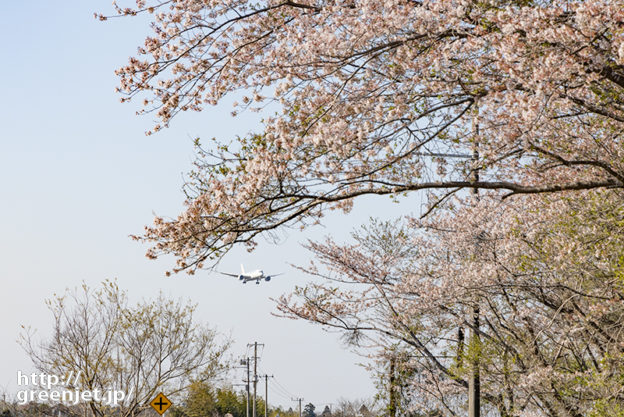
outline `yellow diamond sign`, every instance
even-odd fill
[[[172,405],[171,401],[169,401],[165,395],[161,392],[152,400],[150,404],[152,408],[153,408],[161,415]]]

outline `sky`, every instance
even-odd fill
[[[52,319],[44,300],[84,282],[96,288],[102,280],[115,278],[133,301],[152,298],[160,292],[198,304],[196,319],[212,326],[236,340],[230,354],[238,358],[247,354],[247,343],[264,343],[259,366],[262,371],[275,376],[275,392],[269,383],[269,403],[295,408],[291,396],[301,397],[321,408],[342,398],[359,399],[375,395],[374,379],[359,364],[365,359],[349,351],[336,335],[309,323],[276,317],[275,303],[270,299],[288,292],[310,280],[289,265],[309,263],[309,256],[300,243],[328,235],[346,239],[353,227],[365,223],[369,216],[405,214],[406,208],[379,197],[361,200],[349,216],[334,213],[326,218],[324,226],[302,232],[291,230],[281,232],[282,240],[277,244],[260,239],[259,249],[250,254],[243,249],[236,249],[219,264],[219,270],[237,273],[242,262],[247,268],[286,273],[268,283],[241,285],[237,280],[211,272],[201,272],[191,277],[181,274],[166,278],[163,273],[174,264],[170,257],[150,262],[144,255],[146,247],[128,238],[150,224],[155,214],[174,217],[182,210],[183,196],[181,191],[184,173],[189,171],[194,158],[192,137],[228,139],[257,129],[261,114],[244,114],[235,119],[230,116],[232,98],[200,113],[178,115],[167,129],[149,137],[144,134],[154,123],[150,116],[135,116],[138,104],[120,104],[114,70],[125,63],[150,31],[145,20],[139,18],[96,21],[93,12],[112,14],[111,2],[66,0],[62,2],[36,0],[25,2],[0,1],[0,33],[2,40],[0,122],[0,277],[2,288],[0,292],[0,392],[15,393],[17,372],[33,372],[31,362],[17,342],[22,326],[31,326],[42,341],[50,332]],[[243,373],[233,373],[233,382],[239,383]]]

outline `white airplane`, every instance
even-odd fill
[[[241,264],[241,274],[233,274],[222,272],[221,273],[228,276],[236,277],[244,283],[244,284],[250,281],[255,281],[258,285],[261,280],[270,281],[272,277],[278,276],[283,274],[283,273],[271,275],[265,275],[262,270],[257,270],[250,272],[245,272],[243,265]]]

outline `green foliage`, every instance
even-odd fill
[[[246,395],[243,393],[238,393],[229,387],[223,387],[219,388],[207,382],[196,381],[188,388],[187,393],[182,405],[178,406],[172,414],[176,417],[223,417],[227,414],[231,414],[234,417],[246,417]],[[261,399],[257,399],[257,405],[258,415],[263,415],[264,411],[264,401]]]
[[[624,406],[615,400],[609,400],[601,399],[596,401],[594,405],[594,409],[589,415],[589,417],[624,417]]]
[[[527,242],[530,249],[517,260],[518,271],[532,278],[531,286],[541,290],[524,301],[527,305],[545,306],[552,302],[556,308],[548,317],[548,326],[531,334],[529,340],[535,340],[534,347],[511,359],[510,366],[519,361],[529,363],[533,358],[532,349],[539,349],[539,357],[547,359],[553,375],[548,394],[565,406],[575,406],[578,411],[585,410],[588,417],[624,417],[621,389],[624,384],[624,356],[621,352],[623,306],[624,212],[621,193],[610,191],[592,191],[580,196],[564,197],[558,206],[553,197],[544,197],[544,203],[535,214],[543,219],[550,205],[565,209],[530,229],[518,223],[517,235]],[[496,357],[496,350],[488,351],[485,349],[479,354],[483,365],[489,357]],[[508,341],[509,345],[517,348],[518,342]],[[526,237],[533,233],[531,240]]]
[[[316,417],[315,409],[316,407],[311,403],[309,403],[305,405],[302,415],[304,416],[302,417]]]

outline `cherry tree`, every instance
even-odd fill
[[[553,1],[283,0],[252,2],[245,0],[138,0],[134,4],[116,5],[118,16],[151,15],[153,33],[126,66],[118,69],[124,101],[142,99],[144,113],[152,113],[160,120],[148,133],[165,128],[180,111],[200,111],[235,92],[243,97],[232,111],[265,111],[259,131],[231,143],[221,140],[198,149],[198,159],[186,185],[187,207],[175,220],[158,217],[142,238],[153,244],[147,256],[171,253],[177,257],[176,272],[214,265],[233,245],[244,244],[253,249],[257,237],[283,227],[302,227],[319,222],[328,208],[349,211],[356,197],[367,195],[400,195],[428,189],[432,212],[466,189],[488,190],[482,201],[463,202],[455,215],[435,215],[424,223],[412,222],[395,241],[407,243],[388,254],[369,248],[311,244],[312,251],[351,280],[363,281],[361,294],[321,285],[299,290],[303,305],[285,298],[280,305],[285,314],[347,329],[352,341],[393,349],[397,342],[416,352],[420,381],[415,381],[415,400],[452,415],[460,410],[471,366],[477,361],[484,370],[484,401],[503,415],[539,413],[577,416],[616,404],[621,398],[604,364],[618,359],[617,302],[619,291],[613,259],[603,264],[591,251],[593,232],[612,244],[605,230],[618,229],[617,199],[623,184],[624,3],[620,0]],[[466,321],[477,300],[481,300],[483,328]],[[561,192],[566,198],[551,202],[534,195]],[[587,203],[594,211],[611,213],[604,223],[581,205]],[[479,334],[481,341],[463,340],[465,327]],[[362,262],[349,271],[342,252]],[[557,212],[570,213],[568,225],[557,223]],[[609,309],[601,311],[596,300],[609,301]],[[552,239],[551,248],[540,243]]]
[[[355,234],[353,243],[338,244],[332,240],[307,245],[318,261],[303,271],[331,280],[312,283],[279,300],[279,310],[287,317],[302,319],[342,332],[349,343],[384,360],[402,358],[397,365],[410,371],[409,405],[417,410],[437,410],[445,416],[464,414],[465,394],[475,357],[479,363],[484,412],[504,416],[618,416],[624,396],[621,380],[623,373],[624,321],[622,267],[623,208],[620,192],[586,192],[558,199],[538,197],[501,201],[491,197],[483,198],[479,205],[464,206],[451,212],[439,212],[424,221],[411,219],[411,223],[375,222]],[[481,325],[476,328],[468,313],[479,299]],[[464,329],[479,332],[479,342],[464,339]]]
[[[175,272],[213,265],[236,243],[254,247],[257,236],[279,228],[315,224],[329,208],[349,211],[356,197],[367,195],[398,195],[418,190],[430,190],[431,207],[466,187],[495,190],[503,196],[601,188],[621,188],[624,183],[622,136],[624,120],[624,5],[621,0],[550,1],[390,0],[269,0],[262,2],[242,0],[139,0],[131,4],[115,4],[118,16],[149,15],[153,32],[130,61],[118,70],[122,100],[142,100],[144,113],[152,113],[160,120],[148,133],[167,127],[178,112],[203,110],[235,91],[243,97],[232,112],[261,111],[271,104],[280,110],[266,115],[259,131],[232,143],[221,140],[200,149],[195,169],[188,178],[186,210],[173,220],[158,217],[142,238],[151,242],[150,257],[169,252],[178,257]]]

